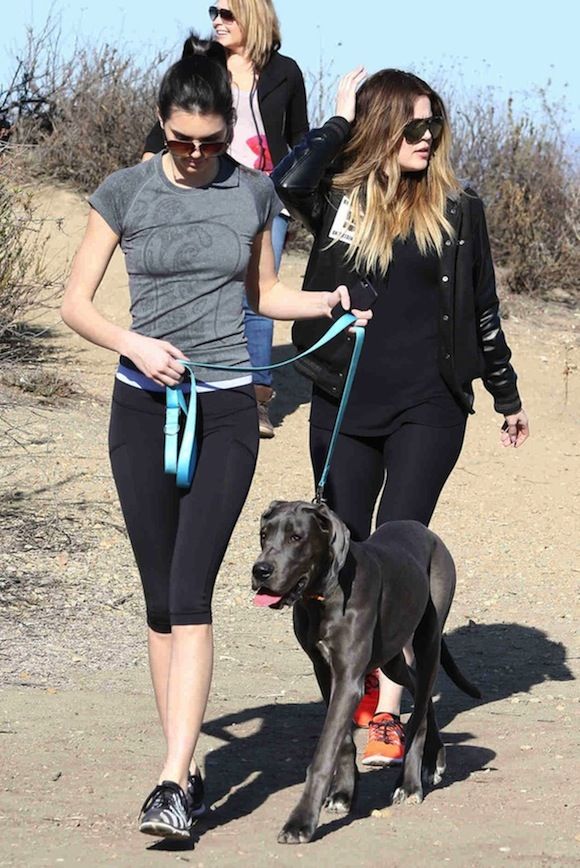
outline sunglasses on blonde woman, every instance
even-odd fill
[[[421,141],[428,129],[430,131],[433,141],[436,141],[442,134],[444,123],[443,117],[439,116],[415,119],[406,124],[403,130],[403,136],[408,144],[413,145]]]
[[[166,145],[168,150],[177,157],[186,158],[190,157],[198,149],[203,158],[207,158],[222,155],[227,149],[228,145],[228,141],[188,141],[172,140],[166,139]]]
[[[218,7],[214,6],[210,6],[208,12],[209,10],[209,15],[212,22],[216,20],[219,16],[223,22],[230,23],[235,22],[235,17],[232,11],[227,9],[222,9]]]

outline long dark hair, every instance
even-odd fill
[[[395,69],[384,69],[371,76],[359,89],[356,100],[356,117],[343,156],[343,170],[333,178],[333,185],[349,194],[354,234],[347,256],[358,270],[371,271],[377,269],[386,272],[392,257],[392,244],[396,237],[406,238],[413,231],[422,254],[430,248],[441,254],[445,235],[453,232],[445,213],[447,197],[458,195],[460,187],[450,162],[451,137],[447,115],[442,99],[427,83],[413,74]],[[415,99],[422,96],[428,97],[434,114],[442,117],[444,122],[441,137],[433,146],[428,169],[422,172],[403,173],[399,165],[398,156],[406,123],[413,119]]]
[[[163,121],[167,120],[173,110],[178,109],[203,115],[214,114],[222,117],[231,132],[235,121],[235,113],[225,51],[219,43],[213,40],[202,40],[192,31],[184,44],[182,59],[172,65],[163,77],[160,87],[158,101],[159,115]]]

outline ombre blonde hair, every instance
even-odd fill
[[[406,239],[413,233],[422,255],[430,249],[441,254],[445,237],[454,233],[445,213],[447,197],[456,198],[461,188],[450,163],[451,136],[446,111],[441,99],[428,84],[412,74],[387,68],[375,74],[362,85],[357,94],[356,111],[351,137],[343,152],[343,169],[333,178],[333,186],[344,191],[350,200],[350,217],[355,235],[350,243],[347,258],[361,272],[386,272],[392,257],[393,243],[396,238]],[[444,117],[442,136],[433,145],[428,167],[425,171],[403,173],[398,160],[405,125],[414,118],[414,102],[420,96],[426,96],[431,100],[432,114]]]
[[[279,49],[281,45],[281,33],[279,21],[272,0],[229,0],[229,5],[242,31],[247,54],[259,72],[268,61],[272,52]]]

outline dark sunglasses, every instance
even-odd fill
[[[235,21],[235,17],[232,11],[227,9],[221,9],[215,6],[210,6],[208,12],[209,10],[209,15],[212,22],[216,20],[219,16],[223,22],[231,23]]]
[[[208,141],[204,142],[198,141],[190,141],[170,140],[166,139],[166,145],[169,151],[174,155],[183,158],[189,158],[197,149],[201,153],[202,157],[207,158],[221,155],[226,151],[229,143],[226,141]]]
[[[406,124],[403,130],[403,135],[407,143],[411,145],[417,144],[424,136],[428,129],[434,142],[441,136],[444,125],[444,119],[440,116],[433,116],[433,117],[421,119],[415,119]]]

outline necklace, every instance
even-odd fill
[[[180,177],[177,173],[176,166],[171,154],[167,153],[166,156],[169,162],[172,179],[176,186],[183,188],[184,187],[193,189],[197,187],[207,186],[214,181],[218,173],[218,168],[214,165],[213,160],[211,167],[212,171],[208,173],[208,178],[203,180],[201,183],[189,183],[187,177]],[[195,181],[199,181],[199,178],[194,178]]]

